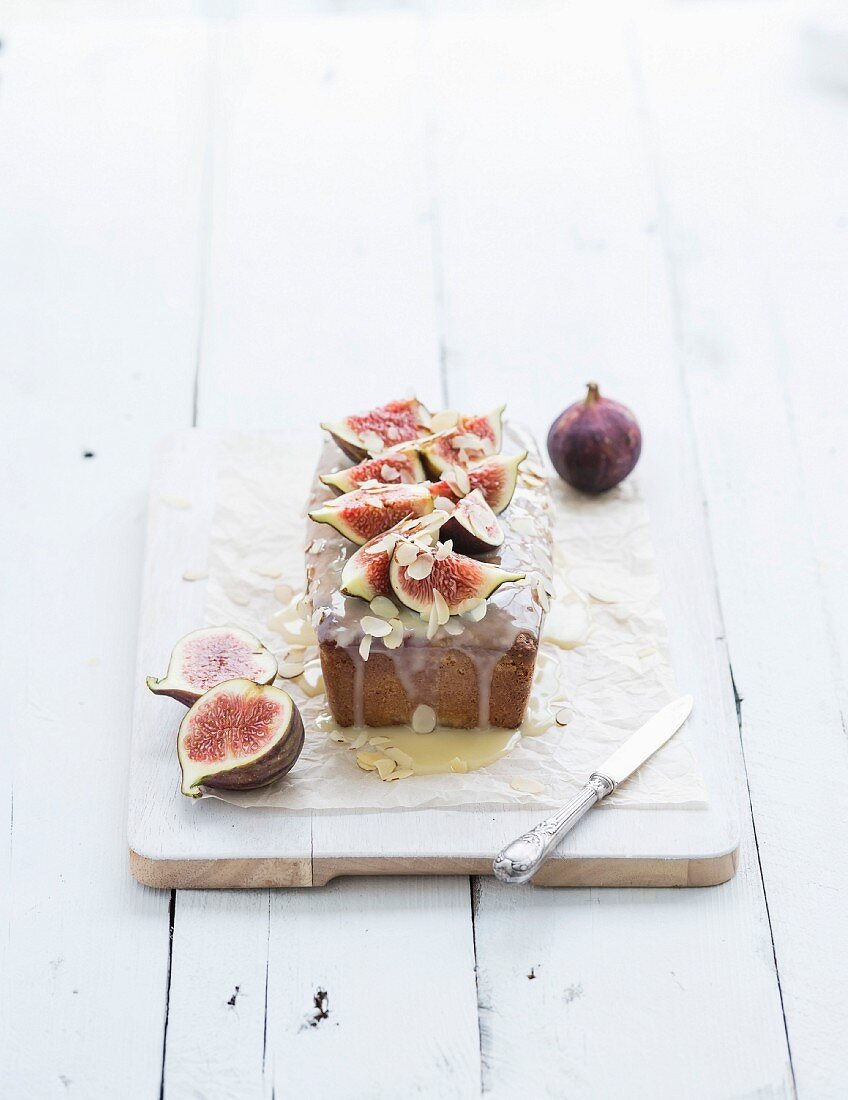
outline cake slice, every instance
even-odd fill
[[[385,524],[392,528],[388,537],[373,526],[381,521],[380,503],[362,519],[333,490],[333,475],[350,466],[330,440],[323,448],[308,509],[323,522],[308,520],[307,593],[312,608],[328,701],[335,720],[342,727],[407,725],[464,728],[515,728],[521,723],[529,698],[542,627],[551,592],[551,519],[549,494],[535,444],[524,430],[506,423],[498,443],[517,460],[487,461],[497,477],[518,477],[510,502],[502,480],[490,488],[484,476],[487,469],[473,459],[468,471],[480,470],[474,490],[464,468],[440,461],[437,482],[407,486],[416,505],[407,512],[413,517],[398,524],[397,500],[403,496],[402,486],[390,493],[368,481],[358,492],[357,507],[365,496],[387,500]],[[500,545],[489,553],[463,557],[439,540],[439,530],[464,494],[483,492],[497,504]],[[351,584],[351,573],[373,547],[375,564],[365,584]],[[421,485],[429,485],[436,507],[431,512],[418,501]],[[485,596],[471,596],[461,587],[465,573],[470,574]],[[434,572],[402,587],[408,569],[415,578],[427,569],[428,558]],[[465,428],[458,441],[466,445],[470,434]],[[441,587],[449,599],[428,591]],[[530,455],[518,465],[522,451]]]

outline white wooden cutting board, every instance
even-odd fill
[[[221,435],[191,429],[174,436],[163,444],[152,483],[136,684],[128,829],[131,869],[136,878],[150,886],[235,888],[321,885],[339,875],[396,874],[490,874],[492,857],[504,843],[545,815],[539,809],[394,811],[390,813],[292,813],[266,808],[241,808],[217,799],[189,800],[180,794],[174,735],[185,708],[173,701],[156,698],[144,688],[144,675],[159,667],[176,639],[203,622],[204,585],[182,580],[187,564],[205,561],[215,503],[210,477]],[[690,724],[710,795],[706,809],[665,809],[601,808],[589,814],[535,878],[538,885],[663,886],[709,885],[725,881],[735,872],[738,828],[734,806],[738,753],[735,702],[723,688],[717,664],[718,619],[705,580],[711,574],[697,498],[684,492],[677,478],[653,478],[639,467],[649,507],[674,665],[681,687],[695,695],[696,705]]]

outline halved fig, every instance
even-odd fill
[[[166,674],[164,678],[146,677],[146,684],[153,693],[172,697],[189,707],[206,692],[223,681],[239,677],[261,684],[270,684],[277,675],[278,667],[276,658],[253,634],[233,626],[201,628],[189,633],[177,642],[173,649]]]
[[[429,531],[433,542],[442,520],[431,516],[407,519],[360,547],[343,566],[340,590],[342,594],[361,598],[369,602],[378,596],[391,596],[391,587],[389,581],[389,563],[395,543],[401,533],[411,538]]]
[[[527,451],[509,456],[495,455],[478,463],[466,470],[471,491],[480,489],[493,512],[497,515],[504,511],[511,501],[515,491],[519,466],[527,456]],[[457,501],[462,494],[457,492],[456,483],[442,480],[432,484],[431,491],[435,497],[444,497]]]
[[[481,490],[475,489],[459,501],[442,526],[439,537],[442,542],[451,540],[456,549],[465,554],[484,554],[496,550],[504,541],[504,532],[495,514],[488,504]]]
[[[428,483],[418,485],[385,485],[357,489],[327,502],[321,507],[308,513],[314,522],[331,524],[343,535],[358,545],[364,545],[371,539],[388,530],[401,520],[411,515],[421,516],[433,511],[434,504]]]
[[[449,614],[458,614],[466,600],[486,599],[503,584],[523,579],[524,575],[507,572],[496,566],[453,552],[440,556],[438,550],[434,553],[422,550],[409,540],[402,537],[397,540],[390,563],[389,576],[392,592],[405,606],[421,613],[427,613],[433,608],[437,592],[443,600]]]
[[[415,447],[407,446],[387,451],[375,458],[368,459],[352,467],[331,474],[321,475],[320,481],[342,493],[352,492],[366,482],[374,480],[386,484],[411,484],[423,482],[426,477],[422,462]]]
[[[415,397],[392,402],[362,414],[349,416],[337,423],[322,423],[321,427],[330,433],[337,445],[355,462],[359,462],[396,444],[417,439],[429,432],[430,413]]]
[[[420,448],[425,464],[432,474],[439,476],[450,466],[459,466],[466,468],[500,451],[502,440],[502,417],[505,406],[501,406],[484,416],[462,416],[455,428],[423,443]]]
[[[340,590],[342,594],[358,597],[370,601],[378,596],[388,596],[391,592],[389,581],[389,563],[396,536],[392,531],[383,533],[359,548],[344,565],[342,573]]]
[[[178,733],[178,757],[182,773],[182,793],[190,797],[200,797],[202,787],[236,790],[247,790],[267,785],[289,772],[300,755],[304,741],[304,727],[300,713],[288,693],[278,687],[257,684],[245,678],[235,678],[220,683],[195,702],[181,722]]]

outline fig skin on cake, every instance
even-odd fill
[[[389,593],[405,629],[402,644],[389,649],[382,638],[373,637],[365,660],[361,655],[362,619],[373,614],[366,600],[340,593],[343,565],[359,548],[331,526],[308,520],[307,561],[307,594],[313,610],[327,698],[335,721],[342,727],[409,725],[416,707],[423,704],[434,708],[439,726],[463,729],[494,727],[512,729],[520,725],[528,704],[547,600],[543,588],[550,590],[552,522],[550,500],[538,452],[530,435],[513,424],[504,425],[503,452],[529,451],[529,457],[522,465],[513,502],[498,516],[505,538],[498,550],[477,559],[516,574],[526,573],[525,582],[504,584],[488,598],[484,616],[478,621],[455,615],[428,639],[426,622]],[[320,458],[308,511],[316,511],[335,494],[318,479],[347,465],[329,439]]]

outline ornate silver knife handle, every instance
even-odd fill
[[[503,883],[520,884],[528,882],[539,869],[563,836],[584,816],[589,809],[614,789],[615,783],[602,773],[593,772],[588,782],[574,798],[558,811],[503,848],[493,861],[493,873]]]

